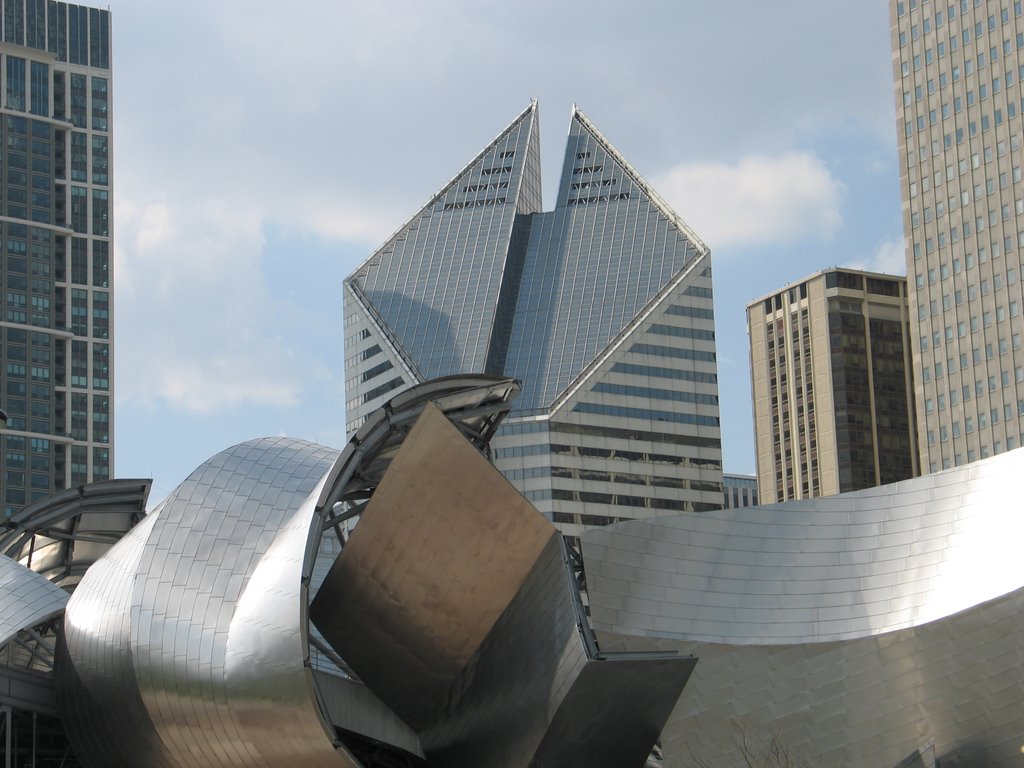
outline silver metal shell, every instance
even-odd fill
[[[8,557],[0,555],[0,648],[13,640],[20,631],[30,628],[58,615],[63,611],[68,599],[67,593],[44,578]]]
[[[368,420],[343,453],[302,441],[274,437],[242,443],[209,459],[86,573],[67,606],[56,666],[62,716],[80,761],[87,765],[216,768],[227,766],[415,766],[518,768],[541,764],[616,768],[643,763],[695,663],[673,654],[622,655],[598,652],[583,608],[568,548],[552,526],[485,459],[488,442],[519,387],[511,378],[468,376],[432,381],[401,394]]]
[[[418,733],[428,765],[440,767],[512,768],[539,765],[614,767],[642,765],[690,673],[695,660],[671,655],[634,655],[627,658],[597,651],[579,598],[565,543],[556,531],[460,433],[437,408],[427,404],[406,437],[311,606],[311,616],[327,640],[376,694]]]
[[[333,450],[302,441],[276,438],[247,442],[219,454],[197,469],[170,497],[88,572],[69,603],[65,622],[66,662],[58,665],[63,716],[76,748],[95,764],[199,766],[281,765],[297,759],[310,766],[356,765],[332,744],[313,699],[311,677],[299,628],[302,556],[313,510],[313,495],[337,454]]]
[[[1019,715],[1024,705],[1024,665],[1019,664],[1024,638],[1024,576],[1019,553],[1024,527],[1018,499],[1024,452],[1019,450],[961,468],[873,489],[808,501],[631,522],[585,533],[582,543],[594,626],[607,644],[620,648],[674,648],[702,659],[663,736],[667,766],[687,766],[694,755],[714,765],[735,755],[739,727],[764,741],[781,735],[790,751],[817,765],[893,766],[930,741],[942,764],[1019,765],[1022,744]]]

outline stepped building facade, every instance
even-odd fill
[[[351,435],[374,410],[400,390],[438,376],[472,372],[511,376],[522,382],[522,394],[493,444],[496,467],[566,534],[618,520],[721,507],[722,479],[710,250],[640,176],[580,110],[574,107],[555,210],[542,211],[538,113],[534,102],[346,279],[344,286],[347,429]]]

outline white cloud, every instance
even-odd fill
[[[810,237],[824,238],[834,234],[841,222],[840,205],[845,188],[830,172],[823,162],[810,153],[793,151],[774,156],[756,155],[746,156],[733,165],[721,163],[701,163],[678,166],[652,182],[654,186],[677,212],[712,249],[723,246],[789,243]]]
[[[294,315],[302,310],[273,295],[261,268],[263,241],[261,217],[255,211],[209,199],[137,201],[123,197],[116,199],[118,224],[115,254],[118,317],[130,318],[130,322],[117,326],[118,354],[133,363],[119,369],[119,398],[126,401],[159,402],[178,410],[202,414],[243,405],[296,406],[305,381],[320,375],[317,361],[295,354],[282,337],[282,326],[294,326]]]
[[[301,383],[280,375],[268,375],[267,366],[260,365],[257,357],[244,348],[238,348],[222,353],[207,354],[200,351],[190,359],[174,358],[163,363],[153,372],[159,376],[159,395],[175,408],[195,413],[208,413],[242,404],[278,406],[293,406],[298,404]],[[271,350],[276,355],[280,355],[281,349]],[[260,344],[258,348],[264,350],[264,345]]]
[[[872,253],[849,264],[852,268],[895,275],[906,275],[906,260],[904,243],[902,237],[884,239],[876,247]]]

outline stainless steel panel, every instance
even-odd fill
[[[314,672],[315,682],[331,723],[337,728],[359,734],[373,740],[394,746],[412,755],[423,757],[418,736],[390,710],[380,700],[367,686],[357,680],[323,672]]]
[[[409,390],[368,421],[342,454],[302,441],[279,438],[252,441],[224,451],[197,469],[169,498],[92,566],[68,603],[56,663],[61,715],[84,765],[219,768],[223,766],[363,766],[407,758],[434,766],[517,768],[550,763],[609,767],[642,760],[694,662],[689,659],[607,659],[598,655],[577,593],[574,569],[558,532],[483,458],[486,445],[517,387],[510,379],[461,377]],[[307,617],[321,534],[327,528],[341,551],[311,604],[323,636],[311,632]],[[349,539],[336,528],[348,505],[362,516]],[[668,600],[667,590],[655,585],[643,597],[652,608]]]
[[[81,758],[91,765],[220,766],[263,765],[358,766],[342,747],[337,750],[316,705],[300,624],[303,613],[301,582],[303,555],[320,483],[338,453],[306,442],[278,438],[252,441],[222,452],[197,469],[173,494],[89,571],[69,603],[65,624],[66,654],[60,673],[62,710]]]
[[[367,685],[417,731],[428,765],[440,767],[511,768],[534,765],[620,766],[644,762],[694,663],[691,658],[607,660],[595,656],[567,557],[555,528],[522,499],[438,409],[428,403],[402,443],[313,602],[310,612],[319,630]],[[593,736],[592,748],[581,742]]]
[[[427,725],[457,678],[518,589],[546,543],[556,536],[555,528],[544,520],[452,425],[435,406],[428,404],[408,435],[311,606],[311,616],[322,633],[374,692],[415,729]]]
[[[156,518],[156,512],[143,520],[88,571],[76,590],[77,599],[69,603],[62,633],[58,640],[55,664],[55,680],[62,722],[82,765],[127,768],[138,766],[163,768],[175,765],[166,752],[140,697],[132,664],[129,631],[129,611],[133,573],[142,555],[144,543]]]
[[[1019,714],[1024,706],[1024,671],[1019,650],[1024,644],[1024,578],[1018,551],[1024,524],[1016,501],[1024,451],[1017,450],[965,467],[880,488],[816,500],[625,523],[584,533],[583,544],[593,622],[607,648],[673,648],[701,659],[663,735],[666,766],[688,766],[693,754],[714,765],[736,756],[737,723],[749,739],[763,743],[780,736],[793,755],[816,765],[870,766],[895,765],[930,740],[941,764],[1019,766],[1022,745]],[[700,544],[728,531],[723,551]],[[795,553],[793,561],[779,561],[779,552]],[[848,515],[837,528],[837,515]]]
[[[610,656],[588,660],[560,705],[531,765],[571,768],[617,768],[643,765],[675,705],[697,660],[689,657],[633,659]]]
[[[11,641],[19,631],[32,627],[61,613],[67,601],[67,593],[36,573],[8,557],[0,555],[0,648]]]
[[[555,538],[548,543],[531,572],[453,688],[442,710],[420,736],[430,765],[440,768],[505,768],[542,765],[611,768],[643,765],[696,660],[689,658],[609,658],[591,655],[581,635],[567,577],[562,545]]]

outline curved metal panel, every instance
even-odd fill
[[[919,625],[956,613],[1024,586],[1024,573],[1019,566],[1019,542],[1024,540],[1024,520],[1015,502],[1019,493],[1018,478],[1024,470],[1024,451],[1018,450],[964,467],[872,489],[818,499],[629,522],[587,532],[582,536],[595,629],[613,631],[622,626],[654,635],[724,643],[773,643],[846,640]]]
[[[127,768],[142,765],[161,768],[175,764],[166,753],[140,696],[132,662],[129,617],[135,575],[144,552],[145,544],[159,515],[159,509],[146,517],[91,567],[79,584],[65,614],[63,631],[58,641],[55,663],[56,687],[63,724],[75,747],[76,756],[85,766]]]
[[[60,614],[69,599],[67,593],[44,578],[8,557],[0,555],[0,647],[11,641],[19,631],[32,627]]]
[[[348,734],[357,734],[377,744],[389,744],[406,753],[422,758],[423,754],[417,735],[364,684],[357,680],[314,670],[315,684],[319,694],[319,699],[330,722],[334,727]]]
[[[873,489],[808,501],[626,523],[585,533],[582,539],[592,617],[606,648],[670,648],[700,656],[700,662],[663,735],[667,766],[683,766],[696,757],[712,765],[735,757],[737,738],[763,743],[779,738],[792,756],[816,765],[864,766],[895,765],[925,742],[934,741],[936,758],[945,765],[1018,765],[1022,742],[1018,716],[1024,705],[1024,578],[1018,551],[1024,527],[1016,500],[1024,453],[1018,450],[962,468]]]
[[[327,766],[344,764],[325,735],[328,724],[321,717],[312,694],[312,673],[307,664],[306,638],[300,609],[302,558],[316,500],[322,484],[322,478],[294,513],[281,524],[271,544],[260,557],[245,585],[231,616],[224,653],[224,680],[232,714],[256,752],[267,765],[288,765],[300,760],[306,765]]]
[[[134,587],[131,616],[133,659],[142,699],[164,744],[183,766],[270,765],[262,750],[264,721],[256,723],[243,715],[254,702],[234,694],[248,690],[248,678],[262,678],[278,691],[279,727],[306,731],[305,719],[316,717],[297,642],[291,650],[298,658],[278,657],[272,665],[240,665],[227,658],[233,620],[248,583],[277,536],[329,468],[337,454],[333,450],[298,440],[269,438],[244,443],[218,454],[195,471],[166,501],[146,543]],[[310,765],[342,765],[342,761],[321,729],[322,738],[300,745],[290,759]],[[294,609],[293,632],[299,635],[298,581],[290,586]],[[246,649],[255,661],[259,646]]]
[[[520,768],[544,764],[604,768],[641,763],[648,754],[695,661],[691,659],[640,656],[614,661],[597,656],[575,596],[575,577],[555,527],[542,517],[433,405],[427,404],[402,444],[312,604],[311,615],[319,630],[369,688],[418,732],[427,764],[439,768]],[[593,700],[576,715],[573,710],[597,692],[622,706],[599,705]],[[596,730],[606,735],[590,750],[578,740]]]
[[[301,571],[306,538],[319,485],[338,452],[302,441],[277,438],[252,441],[221,452],[199,468],[149,517],[93,567],[71,600],[61,675],[61,700],[76,744],[94,765],[245,766],[309,765],[314,766],[357,766],[344,750],[337,751],[317,709],[299,623],[303,618]]]
[[[530,765],[549,765],[561,768],[615,768],[644,765],[697,662],[693,657],[629,658],[612,655],[599,660],[588,660],[560,703]]]
[[[693,766],[695,756],[708,765],[733,764],[738,755],[737,740],[743,737],[761,750],[775,739],[788,750],[793,764],[871,768],[894,766],[923,743],[932,742],[940,764],[981,768],[1020,766],[1022,744],[1020,714],[1024,709],[1024,589],[953,616],[913,628],[841,642],[770,645],[729,645],[630,637],[602,637],[602,645],[632,648],[666,648],[699,655],[700,661],[661,736],[666,768]]]
[[[449,422],[437,407],[428,404],[406,439],[311,606],[311,616],[322,633],[373,690],[416,730],[428,724],[457,678],[518,589],[547,542],[557,536],[554,527],[542,518]],[[452,542],[459,542],[459,556],[453,557]]]
[[[686,681],[693,659],[635,658],[611,660],[598,654],[579,599],[568,550],[552,526],[485,459],[487,443],[518,387],[513,380],[480,376],[430,382],[397,397],[370,419],[343,454],[307,442],[281,438],[250,441],[224,451],[203,464],[159,507],[95,564],[70,600],[57,662],[62,712],[83,764],[93,765],[219,768],[226,766],[308,766],[365,768],[403,764],[519,768],[553,760],[568,765],[613,766],[649,751],[659,718]],[[598,691],[615,698],[637,697],[642,713],[597,706],[590,714],[619,721],[602,731],[617,747],[587,751],[570,746],[594,730],[573,723],[572,711]],[[336,562],[322,582],[311,577],[323,529],[336,531],[337,543],[323,551]],[[319,588],[312,605],[322,637],[308,626],[309,592]],[[348,541],[339,522],[361,519]]]

